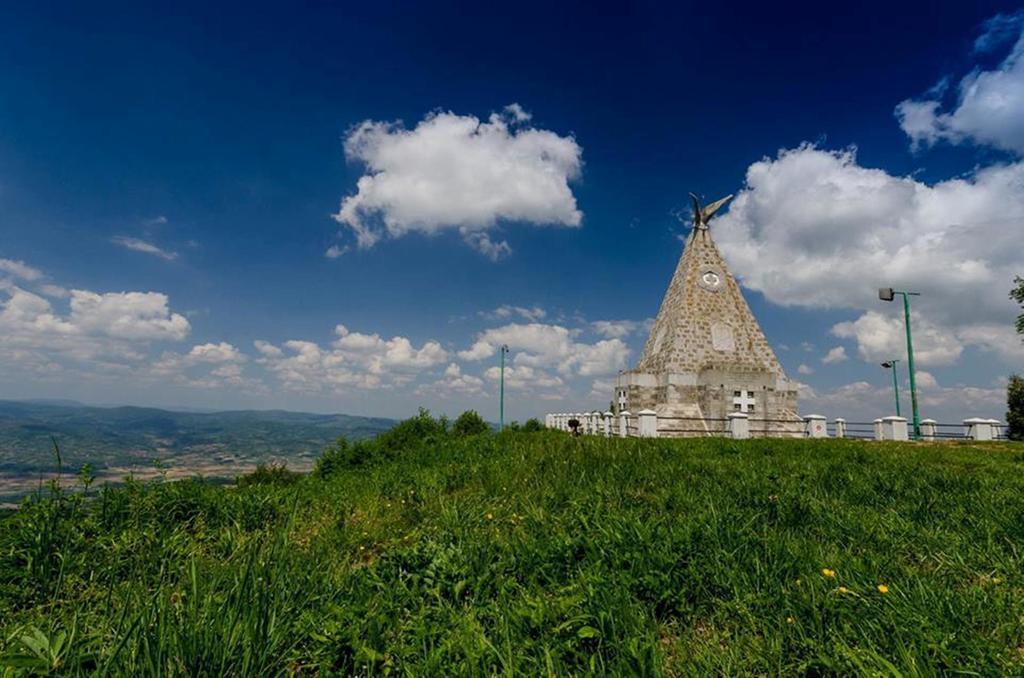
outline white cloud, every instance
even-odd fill
[[[603,337],[623,339],[635,333],[649,332],[654,320],[652,317],[642,321],[628,320],[600,320],[590,323],[592,330]]]
[[[860,310],[861,318],[833,329],[837,336],[857,338],[860,356],[872,360],[899,349],[901,305],[878,301],[876,289],[883,286],[920,291],[922,296],[913,298],[915,339],[921,342],[921,363],[945,364],[956,359],[964,346],[975,346],[1004,355],[1007,349],[997,349],[995,333],[977,328],[1010,327],[1016,310],[1006,295],[1015,274],[1024,269],[1024,249],[1019,247],[1019,229],[1024,220],[1024,162],[978,169],[971,177],[944,181],[933,185],[859,166],[853,150],[831,152],[804,145],[750,165],[745,187],[715,225],[717,240],[731,266],[746,287],[763,293],[769,301],[787,306]]]
[[[797,369],[797,372],[802,375],[809,375],[814,373],[814,369],[809,366],[805,364],[800,364]]]
[[[71,311],[69,323],[87,333],[100,334],[131,340],[181,340],[186,337],[191,326],[184,316],[169,311],[167,295],[154,292],[127,292],[99,294],[83,290],[71,290]]]
[[[41,271],[24,263],[23,261],[0,258],[0,271],[8,274],[16,278],[19,278],[31,282],[39,279],[44,276]]]
[[[225,342],[218,343],[208,343],[194,346],[189,352],[188,357],[196,362],[211,363],[234,363],[243,362],[247,359],[236,347],[229,343]]]
[[[859,356],[866,361],[877,362],[896,358],[902,359],[906,352],[906,334],[902,318],[885,315],[876,311],[868,311],[854,321],[839,323],[832,328],[832,333],[838,337],[857,339]],[[951,365],[957,361],[963,350],[961,340],[915,313],[911,318],[916,362],[922,365]]]
[[[939,98],[903,101],[896,108],[896,115],[904,132],[909,136],[914,146],[931,145],[943,140],[953,143],[969,141],[992,146],[1024,155],[1024,51],[1023,13],[1011,16],[1000,15],[989,21],[984,32],[974,44],[977,51],[989,51],[1006,40],[1009,35],[1016,35],[1016,41],[1006,58],[992,70],[975,69],[961,80],[957,88],[958,98],[954,109],[947,113],[941,112],[942,104]]]
[[[378,335],[352,332],[342,324],[335,327],[337,338],[327,349],[313,342],[297,340],[285,341],[282,348],[261,340],[254,343],[261,356],[257,361],[273,373],[288,389],[304,391],[339,391],[347,387],[369,389],[386,388],[408,384],[421,373],[448,361],[449,355],[437,341],[427,341],[417,349],[407,338],[398,336],[385,340]]]
[[[503,305],[491,311],[483,311],[478,314],[487,320],[505,320],[517,316],[525,320],[531,321],[538,321],[544,319],[548,313],[542,307],[538,306],[527,307],[510,305]]]
[[[457,363],[451,362],[445,370],[441,378],[429,385],[423,385],[415,391],[420,395],[432,395],[436,394],[444,396],[453,393],[478,396],[484,395],[483,387],[484,381],[479,377],[463,373],[461,367]]]
[[[81,377],[108,379],[118,375],[143,375],[151,341],[178,341],[188,334],[190,326],[184,317],[169,310],[167,296],[156,293],[98,293],[82,290],[73,290],[65,296],[70,296],[67,310],[60,310],[44,297],[11,284],[0,285],[0,374],[10,377],[28,373],[45,378],[63,372],[73,371]]]
[[[177,253],[163,249],[158,246],[146,241],[137,238],[124,236],[116,236],[111,238],[111,242],[127,249],[152,255],[171,262],[177,258]]]
[[[70,297],[70,291],[61,286],[53,284],[44,284],[38,287],[40,293],[47,296],[55,298],[66,298]]]
[[[846,352],[845,347],[841,346],[836,346],[828,351],[828,353],[820,360],[824,364],[830,364],[842,362],[848,359]]]
[[[508,242],[492,240],[488,232],[503,221],[578,227],[583,219],[568,183],[580,175],[582,149],[571,136],[563,137],[549,131],[524,126],[530,116],[514,104],[502,114],[492,114],[487,121],[448,112],[431,113],[410,131],[399,124],[366,120],[349,133],[344,144],[347,159],[363,163],[368,171],[357,183],[357,192],[345,198],[335,219],[352,230],[361,249],[372,246],[384,237],[398,238],[414,230],[429,234],[456,228],[468,243],[494,260],[511,252]]]
[[[928,391],[940,388],[937,380],[930,372],[922,370],[915,370],[915,382],[918,389]]]
[[[340,246],[336,244],[331,246],[325,251],[324,256],[329,259],[335,259],[340,257],[347,253],[350,249],[349,246]]]
[[[517,366],[505,366],[505,388],[513,390],[530,391],[542,397],[547,392],[556,391],[550,395],[564,393],[565,383],[562,378],[531,366],[521,365]],[[501,371],[499,367],[495,366],[487,369],[484,374],[487,379],[493,382],[498,382],[501,376]]]
[[[625,367],[629,354],[629,347],[620,339],[604,339],[591,344],[575,340],[576,332],[559,325],[537,323],[513,324],[497,328],[489,329],[477,335],[476,341],[470,348],[457,354],[464,360],[479,360],[492,357],[502,344],[508,345],[512,354],[512,362],[518,366],[554,369],[562,375],[597,376],[612,374]]]

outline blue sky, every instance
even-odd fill
[[[1024,63],[1019,3],[863,3],[849,8],[635,4],[610,10],[581,5],[390,4],[169,6],[37,4],[5,8],[0,15],[0,397],[69,397],[91,402],[227,408],[269,407],[401,416],[421,405],[453,414],[469,406],[496,416],[495,346],[512,346],[508,409],[513,417],[606,406],[616,370],[633,365],[681,250],[688,190],[713,198],[739,194],[713,231],[789,376],[803,383],[802,410],[849,418],[889,413],[891,394],[879,359],[903,356],[899,310],[874,299],[876,287],[889,284],[919,288],[919,361],[925,417],[1002,416],[1003,379],[1024,364],[1007,293],[1014,274],[1024,274]]]

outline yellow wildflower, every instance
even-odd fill
[[[823,576],[830,578],[836,578],[836,573],[834,570],[827,568],[823,568],[821,571]]]
[[[791,616],[789,616],[786,618],[786,622],[789,624],[793,624],[795,623],[795,619]]]
[[[493,519],[493,515],[491,513],[487,513],[485,517],[487,520],[491,520]]]
[[[846,587],[842,586],[841,586],[836,590],[841,594],[845,594],[851,592]]]
[[[889,591],[889,587],[885,584],[878,584],[877,587],[878,592],[883,594],[887,594]]]

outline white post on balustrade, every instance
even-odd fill
[[[750,438],[749,418],[746,413],[738,412],[732,412],[727,415],[729,430],[731,437],[735,439],[746,439]]]
[[[907,418],[893,415],[882,418],[882,435],[884,440],[901,441],[908,441]]]
[[[649,409],[645,409],[638,412],[639,422],[639,433],[640,437],[657,437],[657,413]]]
[[[594,410],[591,414],[592,434],[597,435],[601,433],[602,426],[601,425],[602,414],[598,411]]]
[[[989,441],[993,439],[991,422],[987,419],[979,418],[974,418],[964,419],[963,423],[966,428],[966,437],[976,441]]]
[[[631,413],[625,410],[624,410],[619,413],[619,436],[623,438],[628,437],[628,428],[629,418],[631,415]]]
[[[928,418],[921,420],[920,424],[922,437],[923,441],[934,441],[936,438],[936,425],[937,423],[935,419]]]
[[[606,411],[603,415],[604,423],[603,421],[604,426],[603,431],[605,437],[612,437],[612,421],[614,416],[612,412]]]
[[[883,440],[882,429],[882,419],[878,418],[873,421],[873,425],[874,437],[875,440]]]
[[[825,416],[812,414],[803,416],[805,423],[805,437],[816,438],[823,438],[827,437],[827,421]]]
[[[836,418],[834,424],[835,422],[835,438],[845,438],[847,434],[847,421],[843,418]]]

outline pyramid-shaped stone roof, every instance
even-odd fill
[[[715,244],[708,227],[694,227],[688,239],[638,363],[634,371],[655,374],[700,374],[709,370],[735,372],[769,372],[784,379],[782,368]]]

